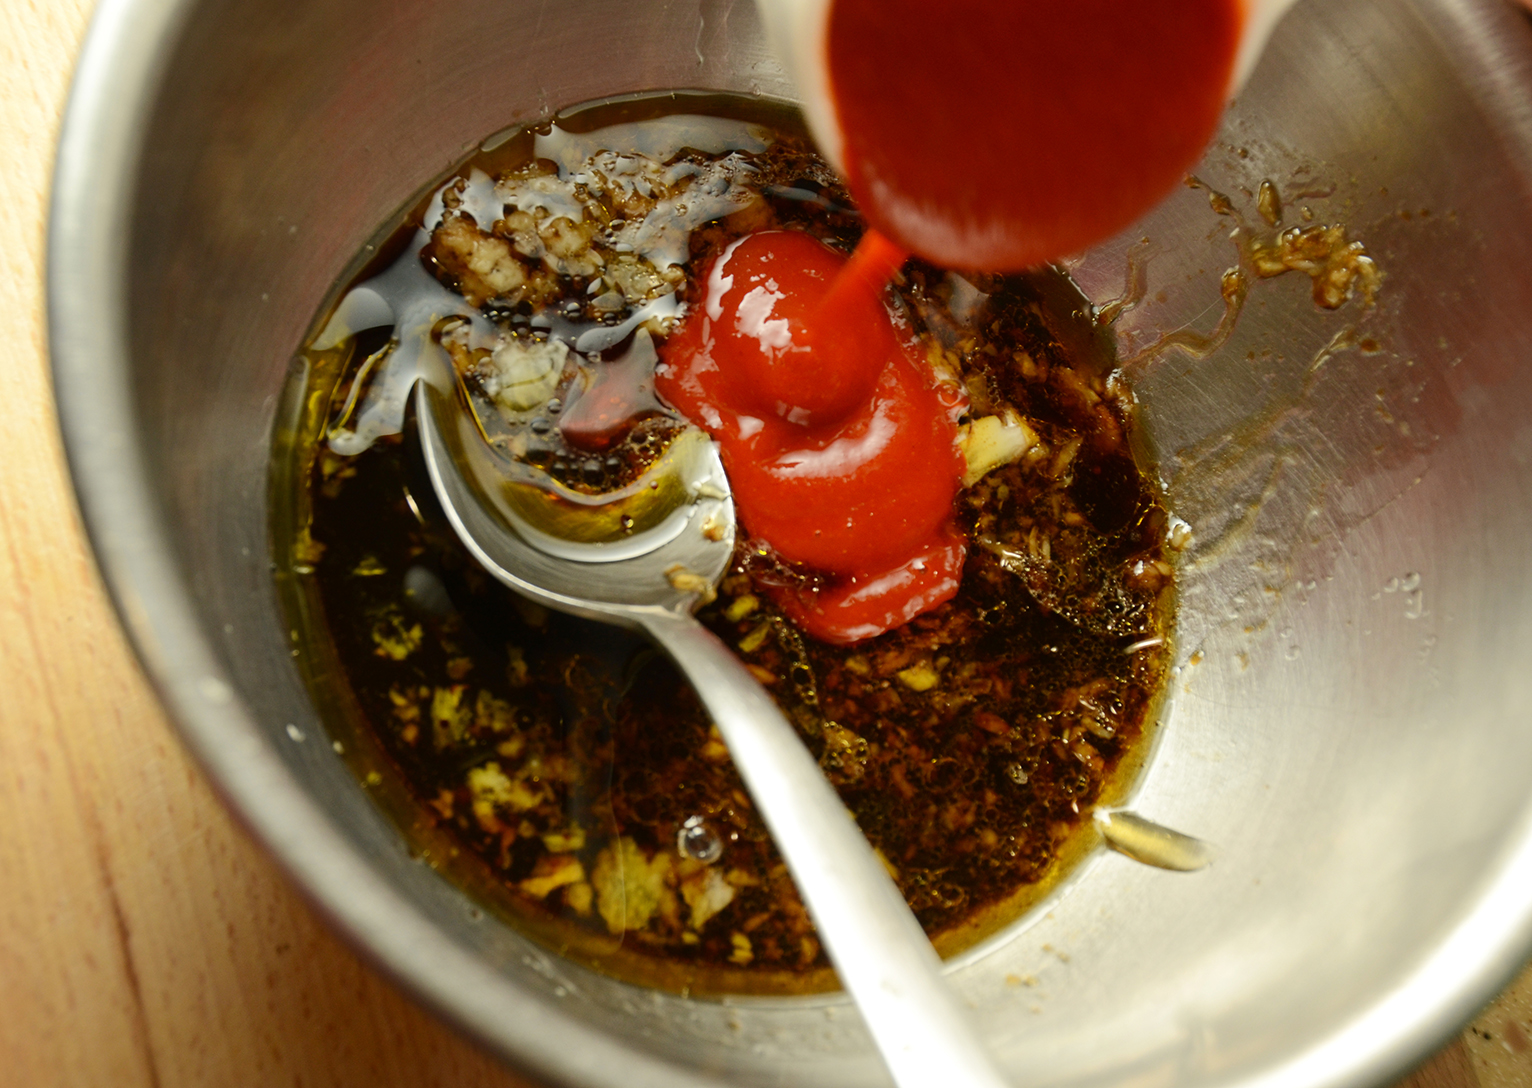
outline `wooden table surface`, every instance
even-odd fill
[[[124,641],[83,538],[63,464],[46,362],[41,283],[44,221],[53,144],[69,73],[91,6],[86,0],[0,0],[0,348],[11,406],[0,440],[0,692],[0,1008],[0,1083],[37,1088],[260,1088],[529,1086],[399,992],[328,931],[267,857],[232,821],[179,744]],[[1532,1084],[1532,976],[1529,972],[1453,1043],[1398,1088],[1523,1088]]]

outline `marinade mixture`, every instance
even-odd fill
[[[734,239],[766,229],[802,231],[848,253],[863,229],[857,212],[790,116],[747,101],[670,98],[594,106],[479,155],[415,210],[370,260],[309,352],[276,544],[299,652],[320,705],[371,787],[414,800],[403,820],[420,848],[493,907],[559,950],[627,978],[696,991],[766,991],[834,985],[812,925],[723,745],[693,693],[664,657],[625,633],[548,612],[495,583],[463,551],[433,500],[403,408],[414,367],[452,360],[492,440],[573,490],[593,495],[627,486],[689,426],[652,392],[657,352],[696,308],[701,270]],[[1171,521],[1134,460],[1132,418],[1088,306],[1061,273],[962,275],[910,261],[888,299],[931,372],[967,398],[960,429],[967,468],[954,517],[969,546],[956,596],[903,626],[849,646],[809,638],[772,603],[784,585],[813,590],[817,572],[787,565],[742,529],[732,568],[698,617],[732,647],[792,720],[940,948],[953,952],[1012,920],[1090,844],[1090,809],[1132,772],[1167,665],[1172,570],[1163,553]]]

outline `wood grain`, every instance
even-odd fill
[[[520,1086],[527,1085],[414,1004],[335,939],[224,811],[168,726],[120,633],[88,554],[63,467],[46,364],[40,279],[49,163],[68,76],[90,7],[80,0],[0,0],[0,352],[7,369],[7,425],[0,433],[4,470],[0,507],[0,837],[0,1080],[7,1084],[99,1088],[186,1088]],[[1525,1052],[1510,1047],[1532,1034],[1524,996],[1488,1010],[1479,1035],[1458,1041],[1404,1083],[1411,1088],[1511,1088],[1532,1083]]]
[[[0,810],[0,1083],[125,1088],[316,1086],[522,1086],[526,1085],[412,1003],[335,939],[227,815],[177,742],[123,641],[89,557],[66,481],[44,359],[40,274],[48,172],[57,121],[89,6],[76,0],[5,0],[0,6],[0,237],[0,356],[8,367],[3,496],[0,507]]]

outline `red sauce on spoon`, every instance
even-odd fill
[[[760,233],[733,243],[709,268],[702,308],[666,347],[657,385],[662,396],[720,440],[741,522],[783,558],[830,575],[830,587],[813,593],[783,591],[781,605],[811,634],[830,642],[855,642],[901,625],[956,593],[966,547],[949,522],[963,462],[955,449],[954,417],[962,396],[940,390],[897,332],[880,296],[908,250],[946,266],[1016,271],[1084,248],[1127,226],[1171,190],[1208,144],[1228,96],[1245,13],[1243,0],[947,0],[833,0],[827,21],[827,62],[848,184],[872,227],[849,262],[804,234]]]
[[[905,255],[881,237],[868,236],[851,260],[801,232],[772,230],[733,242],[711,265],[703,278],[704,294],[685,326],[666,343],[656,378],[658,391],[683,414],[719,440],[741,522],[752,538],[767,542],[780,557],[829,576],[829,586],[816,591],[783,591],[778,603],[810,634],[829,642],[854,642],[900,625],[955,594],[966,547],[949,525],[963,464],[956,447],[956,416],[963,406],[961,391],[938,385],[891,318],[881,292]]]

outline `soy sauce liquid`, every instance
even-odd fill
[[[491,911],[552,949],[631,982],[696,993],[807,993],[836,985],[790,880],[695,696],[665,659],[623,632],[552,613],[519,599],[475,566],[440,515],[405,426],[346,456],[327,444],[364,359],[387,352],[398,331],[380,327],[305,356],[306,369],[290,383],[273,465],[273,552],[298,664],[337,746],[416,853]],[[886,860],[939,949],[949,955],[1005,927],[1048,892],[1096,842],[1090,806],[1121,793],[1137,768],[1165,673],[1172,590],[1161,547],[1167,515],[1137,466],[1133,423],[1106,388],[1111,346],[1088,320],[1089,307],[1062,275],[963,278],[914,262],[897,289],[902,309],[936,363],[961,373],[975,417],[1014,408],[1041,436],[1040,457],[996,470],[958,496],[957,519],[974,542],[957,599],[902,629],[849,648],[808,640],[768,604],[765,584],[814,576],[742,547],[717,602],[698,613],[766,683]],[[578,135],[638,121],[661,131],[683,115],[730,119],[770,129],[770,146],[748,156],[748,174],[760,197],[745,211],[690,231],[687,268],[694,272],[737,235],[767,227],[805,230],[849,253],[863,228],[831,171],[811,153],[795,114],[761,100],[671,95],[598,104],[558,117],[557,129]],[[360,255],[335,296],[408,258],[433,199],[429,193]],[[528,163],[537,134],[529,129],[498,140],[453,174],[500,176]],[[472,312],[506,335],[528,333],[546,310],[500,299]],[[571,278],[553,304],[578,303],[581,320],[619,324],[624,314],[592,315],[590,279]],[[683,304],[695,298],[695,283],[675,292]]]

